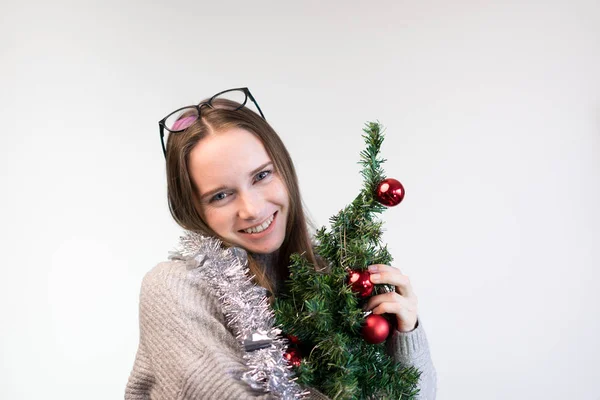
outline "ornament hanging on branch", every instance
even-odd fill
[[[284,354],[284,358],[288,361],[289,364],[294,366],[295,367],[299,367],[301,363],[301,354],[299,350],[300,349],[289,347]]]
[[[287,339],[293,344],[295,345],[299,345],[300,343],[300,341],[298,337],[290,334],[291,335],[286,335]]]
[[[377,344],[381,343],[385,341],[389,335],[390,331],[390,324],[387,319],[380,315],[374,314],[370,314],[365,320],[361,333],[365,341],[372,344]]]
[[[378,202],[386,206],[390,207],[398,205],[403,199],[405,194],[405,190],[402,184],[398,180],[391,178],[386,178],[379,183],[376,189],[375,196]]]
[[[358,297],[365,298],[370,296],[373,290],[374,286],[370,279],[370,275],[369,271],[365,271],[349,270],[348,284],[351,286],[353,292],[357,293]]]

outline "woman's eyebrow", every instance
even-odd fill
[[[263,164],[251,172],[249,175],[252,176],[256,174],[268,166],[272,164],[272,161],[269,161],[264,164]]]
[[[215,194],[229,188],[226,186],[222,185],[205,193],[200,196],[200,199],[203,200]],[[253,176],[268,166],[272,164],[272,161],[268,161],[260,166],[254,170],[248,175]]]

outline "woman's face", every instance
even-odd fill
[[[227,241],[255,253],[269,253],[279,249],[284,240],[289,209],[289,197],[285,186],[260,140],[253,134],[241,128],[233,128],[228,130],[207,136],[196,145],[190,153],[190,175],[198,190],[203,218],[210,228]]]

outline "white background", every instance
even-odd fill
[[[0,11],[1,220],[0,337],[0,399],[121,399],[138,345],[138,295],[143,274],[168,255],[181,232],[168,215],[164,166],[156,122],[168,112],[228,88],[248,86],[293,155],[307,207],[319,226],[353,199],[360,187],[358,156],[363,147],[361,132],[365,121],[379,120],[386,128],[385,170],[404,184],[407,194],[402,204],[385,212],[386,239],[397,264],[413,281],[438,374],[438,399],[600,399],[600,273],[600,4],[596,0],[546,1],[313,1],[139,2],[2,1]]]

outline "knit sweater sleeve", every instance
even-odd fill
[[[414,366],[421,371],[419,386],[420,391],[415,400],[433,400],[436,398],[437,386],[437,374],[433,364],[426,335],[422,322],[419,317],[415,329],[409,332],[402,332],[395,330],[391,337],[387,341],[386,345],[388,353],[399,363],[404,366]]]
[[[140,323],[140,341],[134,365],[127,384],[125,394],[125,400],[150,399],[154,400],[221,399],[271,399],[272,395],[252,390],[250,386],[239,378],[245,367],[242,356],[242,350],[233,334],[227,328],[217,299],[208,287],[187,279],[185,263],[177,261],[169,261],[158,265],[144,276],[141,289],[139,313]]]

